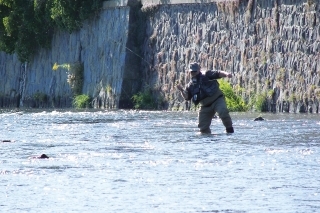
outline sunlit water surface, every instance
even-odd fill
[[[259,114],[237,113],[232,114],[235,130],[235,134],[226,134],[220,120],[214,119],[212,125],[213,134],[209,135],[201,135],[197,133],[197,114],[193,112],[135,111],[101,111],[79,112],[70,111],[6,112],[0,113],[1,124],[0,129],[0,208],[2,212],[121,212],[140,213],[145,212],[178,213],[199,212],[250,213],[273,212],[320,212],[320,116],[316,114],[262,114],[266,121],[252,121]],[[48,155],[50,159],[32,159],[44,153]]]

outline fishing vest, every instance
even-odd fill
[[[192,78],[190,82],[189,82],[191,94],[192,94],[192,100],[195,105],[196,105],[202,100],[207,97],[213,96],[218,90],[219,86],[219,84],[217,80],[215,79],[210,80],[209,78],[204,75],[200,73],[196,78]]]

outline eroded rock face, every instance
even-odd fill
[[[316,112],[319,106],[320,90],[320,72],[318,68],[320,64],[318,53],[320,49],[320,26],[317,22],[320,12],[315,3],[302,1],[281,1],[282,5],[277,5],[277,1],[258,0],[239,3],[233,1],[207,4],[161,5],[148,21],[147,38],[144,48],[146,60],[152,62],[153,69],[149,69],[150,65],[144,69],[146,83],[157,82],[172,107],[182,108],[184,105],[179,93],[175,91],[174,86],[175,80],[184,83],[189,81],[186,70],[186,65],[191,61],[199,61],[203,69],[227,70],[235,74],[230,82],[235,88],[245,88],[241,93],[244,98],[248,100],[255,94],[273,94],[267,96],[267,102],[265,111],[280,112]],[[311,109],[310,100],[314,100]]]
[[[82,63],[84,70],[82,93],[90,96],[93,100],[93,106],[97,108],[117,108],[121,92],[125,69],[126,58],[126,45],[128,38],[129,17],[130,7],[108,7],[101,10],[99,15],[92,19],[86,21],[80,30],[70,34],[67,32],[54,32],[52,43],[52,48],[48,50],[41,49],[29,63],[20,63],[16,55],[10,55],[0,52],[0,108],[12,108],[16,107],[37,108],[68,108],[72,107],[73,92],[71,86],[68,82],[68,73],[66,69],[60,68],[53,72],[53,64],[67,64]],[[130,94],[131,91],[125,91]]]
[[[318,112],[320,95],[320,60],[318,52],[320,51],[320,8],[317,1],[293,0],[276,1],[272,0],[250,0],[248,1],[227,1],[193,4],[166,4],[161,1],[153,5],[132,6],[110,7],[104,9],[95,19],[85,22],[81,31],[72,33],[57,32],[53,37],[52,50],[40,50],[33,60],[26,64],[21,64],[15,55],[0,53],[0,107],[34,107],[38,108],[55,107],[72,107],[72,91],[67,81],[67,75],[64,70],[52,71],[53,64],[82,62],[84,66],[83,93],[89,95],[95,108],[118,108],[120,101],[124,108],[132,106],[131,96],[140,88],[152,88],[152,94],[163,100],[159,108],[166,109],[189,109],[191,104],[185,102],[174,87],[177,81],[184,84],[189,81],[186,68],[190,61],[199,61],[203,69],[225,70],[233,73],[234,77],[230,81],[235,91],[248,101],[255,95],[267,94],[267,103],[263,110],[273,112]],[[136,9],[139,13],[132,13]]]

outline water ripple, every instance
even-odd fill
[[[197,112],[178,112],[125,110],[103,111],[95,110],[87,111],[37,111],[27,110],[20,112],[0,112],[1,125],[0,132],[0,141],[9,140],[10,142],[0,143],[0,178],[0,184],[4,196],[0,197],[1,209],[5,212],[35,212],[42,211],[42,206],[46,206],[46,211],[57,212],[176,212],[250,212],[316,212],[320,207],[320,180],[319,176],[320,156],[320,137],[318,133],[319,123],[318,115],[306,114],[261,114],[266,121],[256,122],[252,120],[259,114],[249,113],[232,113],[235,134],[226,134],[219,118],[212,121],[212,134],[202,135],[197,133]],[[48,155],[50,159],[34,159],[29,157],[40,155],[44,153]]]

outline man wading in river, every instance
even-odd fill
[[[194,62],[189,64],[189,72],[191,76],[191,80],[184,89],[180,84],[176,85],[177,88],[181,93],[185,100],[191,100],[196,105],[200,104],[200,108],[198,116],[198,126],[201,133],[211,133],[210,127],[212,119],[216,112],[217,112],[225,127],[227,133],[233,133],[234,131],[232,124],[232,120],[229,114],[223,94],[219,87],[219,82],[218,84],[217,79],[225,77],[231,78],[233,74],[223,71],[206,71],[204,75],[200,72],[200,68],[199,64]]]

